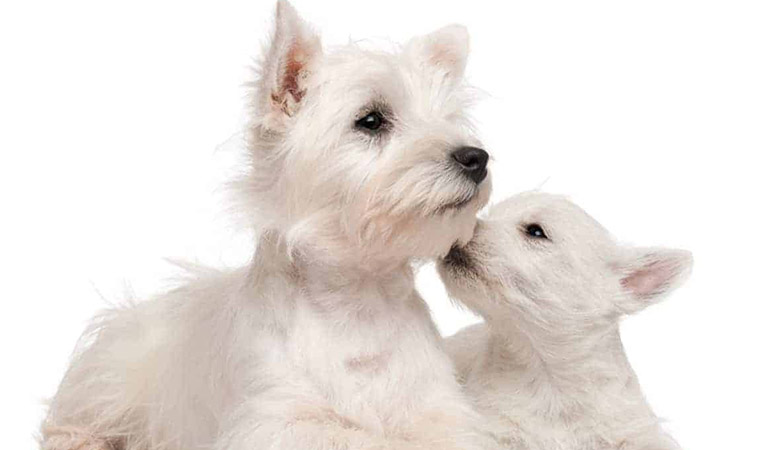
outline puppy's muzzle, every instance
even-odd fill
[[[480,183],[487,177],[487,166],[489,155],[485,150],[475,147],[461,147],[453,151],[450,156],[455,162],[457,166],[462,173],[476,184]]]
[[[466,251],[457,244],[452,246],[447,255],[441,259],[444,265],[451,267],[463,269],[469,268],[471,262],[470,257]]]

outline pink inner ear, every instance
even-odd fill
[[[459,63],[459,50],[455,48],[451,43],[443,42],[434,43],[431,55],[431,62],[434,64],[450,68],[456,70]]]
[[[291,95],[296,102],[300,101],[304,93],[299,86],[299,79],[301,75],[308,57],[303,50],[298,44],[294,43],[287,55],[283,79],[281,85],[281,90]]]
[[[300,80],[306,67],[309,62],[310,56],[299,42],[294,42],[290,47],[281,62],[280,72],[280,76],[276,90],[271,95],[271,100],[287,115],[291,116],[293,105],[288,102],[299,103],[305,94],[305,90],[300,87]]]
[[[422,38],[419,41],[415,41],[415,45],[420,45],[420,50],[424,59],[433,65],[445,69],[452,77],[457,77],[461,76],[465,68],[468,51],[468,34],[465,28],[459,25],[449,25],[438,30]]]
[[[637,297],[650,297],[658,294],[665,290],[666,286],[669,281],[675,274],[676,267],[668,261],[656,261],[648,264],[638,269],[621,280],[621,285]]]

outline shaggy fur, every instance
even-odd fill
[[[416,39],[394,52],[372,51],[350,45],[324,54],[317,33],[284,1],[278,3],[275,29],[252,92],[252,121],[249,128],[250,165],[240,185],[243,203],[260,238],[251,265],[233,271],[195,270],[182,286],[151,300],[104,313],[87,333],[53,400],[41,434],[44,450],[162,450],[225,449],[233,450],[482,449],[489,442],[478,429],[477,417],[463,395],[424,302],[414,289],[413,261],[445,254],[455,242],[465,243],[473,232],[476,211],[486,203],[490,190],[489,177],[479,184],[465,175],[450,155],[457,147],[478,145],[464,114],[468,98],[462,76],[468,49],[466,29],[454,25]],[[357,121],[375,110],[385,122],[379,130],[363,129]]]
[[[652,248],[636,248],[618,245],[600,225],[577,206],[560,197],[539,193],[526,193],[494,206],[487,219],[480,222],[472,240],[439,262],[438,269],[451,295],[483,316],[486,323],[467,328],[445,342],[467,392],[489,419],[504,448],[560,450],[663,450],[679,448],[661,429],[657,419],[643,398],[636,376],[628,363],[619,335],[618,321],[622,315],[634,313],[662,298],[688,276],[693,259],[687,251]]]

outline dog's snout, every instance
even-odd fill
[[[476,147],[469,147],[468,146],[458,148],[451,153],[451,156],[459,166],[465,175],[477,184],[484,180],[487,175],[487,165],[489,157],[488,153],[484,150]]]

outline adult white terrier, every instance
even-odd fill
[[[469,327],[447,340],[446,345],[455,360],[460,378],[479,409],[487,416],[504,447],[555,450],[662,450],[679,448],[664,432],[642,395],[636,377],[628,363],[620,340],[618,322],[622,315],[637,312],[665,296],[689,275],[692,263],[691,253],[680,250],[629,247],[617,244],[598,223],[577,206],[560,197],[539,193],[521,194],[493,207],[488,219],[480,222],[471,241],[465,247],[455,248],[437,266],[450,294],[484,317],[486,323]]]
[[[182,286],[151,301],[108,312],[89,333],[60,386],[43,427],[43,448],[48,450],[339,449],[479,449],[488,444],[477,430],[476,416],[463,395],[424,302],[414,290],[411,261],[445,254],[455,242],[465,243],[474,231],[476,211],[486,203],[490,190],[486,152],[480,149],[464,113],[469,99],[462,78],[468,51],[468,35],[462,26],[448,26],[391,52],[368,50],[352,45],[324,53],[318,36],[285,1],[278,2],[275,27],[253,94],[253,115],[249,130],[250,168],[240,186],[260,237],[252,265],[229,272],[199,270]]]

